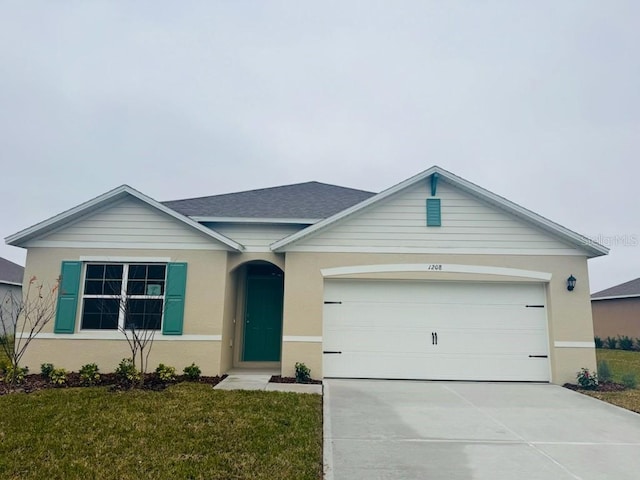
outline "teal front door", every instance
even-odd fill
[[[283,298],[283,275],[253,275],[249,274],[247,278],[247,291],[244,324],[244,338],[243,361],[280,361],[282,324]]]

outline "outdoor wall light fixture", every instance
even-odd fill
[[[568,276],[567,283],[567,290],[569,291],[573,291],[575,287],[576,282],[576,278],[571,274],[569,278]]]

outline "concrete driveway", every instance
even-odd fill
[[[635,414],[554,385],[536,384],[436,382],[325,379],[325,471],[327,480],[388,479],[470,479],[511,480],[598,479],[635,480],[640,478],[640,415]]]

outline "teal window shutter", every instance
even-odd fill
[[[434,198],[429,198],[426,200],[427,222],[427,226],[441,226],[441,200]]]
[[[187,267],[187,263],[169,263],[167,266],[167,275],[165,295],[164,318],[162,333],[165,335],[182,335],[183,328]]]
[[[77,313],[78,297],[81,275],[82,263],[75,261],[63,261],[61,269],[61,275],[58,294],[57,308],[54,329],[54,333],[74,333],[75,329],[75,321]]]

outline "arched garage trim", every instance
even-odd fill
[[[484,274],[502,276],[517,277],[549,282],[552,277],[552,273],[500,267],[476,265],[446,264],[437,264],[439,263],[427,264],[422,263],[418,264],[394,264],[360,265],[321,269],[322,276],[326,278],[357,274],[378,273],[413,272],[454,273]]]

